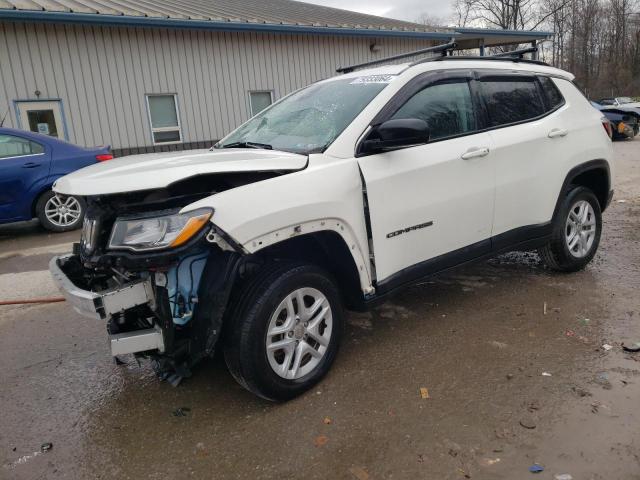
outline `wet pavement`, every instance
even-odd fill
[[[235,384],[218,357],[206,363],[177,389],[157,380],[146,363],[115,366],[109,355],[104,325],[78,316],[65,303],[31,306],[0,306],[0,479],[60,478],[177,479],[187,478],[476,479],[551,479],[566,473],[574,479],[640,479],[640,353],[624,353],[619,344],[640,342],[640,139],[629,142],[616,142],[617,180],[615,200],[604,216],[605,226],[599,253],[587,270],[566,276],[545,271],[535,254],[511,254],[422,283],[367,314],[350,314],[345,342],[332,371],[316,389],[288,403],[276,405],[258,399]],[[60,236],[43,234],[36,225],[26,224],[16,230],[0,226],[0,299],[47,295],[50,287],[45,270],[50,256],[78,237],[76,232]],[[528,472],[535,462],[545,467],[541,474]],[[51,451],[39,453],[44,442],[53,443]],[[421,395],[420,388],[427,388],[428,399]]]

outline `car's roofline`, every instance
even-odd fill
[[[461,68],[477,70],[483,70],[492,69],[506,71],[517,71],[528,72],[561,77],[571,82],[575,77],[572,73],[566,71],[540,62],[530,61],[523,61],[516,59],[492,59],[485,57],[484,59],[468,58],[454,60],[448,58],[445,60],[417,64],[411,67],[412,69],[426,66],[426,70],[450,69]]]
[[[343,78],[354,78],[375,75],[398,75],[410,72],[417,73],[432,70],[463,69],[469,69],[480,70],[493,69],[507,71],[524,71],[561,77],[571,82],[575,77],[572,73],[550,66],[541,62],[517,59],[505,58],[477,57],[436,57],[432,60],[415,63],[387,64],[355,71],[332,77],[328,80],[335,80]]]

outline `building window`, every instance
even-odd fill
[[[176,94],[154,95],[147,95],[147,103],[154,144],[178,143],[182,141],[181,129],[177,111]]]
[[[253,91],[249,93],[250,107],[251,116],[253,117],[272,104],[272,91]]]

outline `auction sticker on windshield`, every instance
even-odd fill
[[[397,75],[393,75],[385,74],[387,75],[375,75],[361,76],[354,79],[350,84],[362,84],[383,83],[390,83]]]

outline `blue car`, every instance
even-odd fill
[[[71,196],[63,197],[54,194],[51,190],[52,185],[56,179],[84,167],[113,158],[108,147],[83,148],[49,136],[26,131],[0,127],[0,224],[33,219],[37,217],[46,229],[57,232],[72,230],[82,225],[85,208],[84,198]]]

